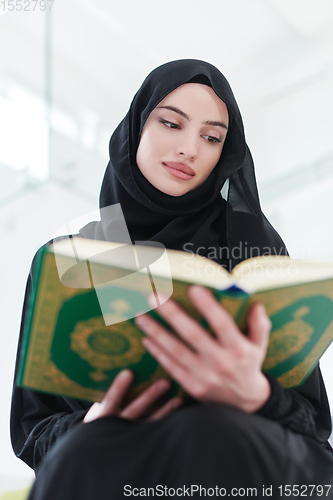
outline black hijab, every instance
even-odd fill
[[[158,67],[149,74],[136,94],[128,112],[111,137],[109,148],[110,158],[105,174],[100,195],[101,222],[87,224],[80,232],[83,237],[113,241],[127,240],[123,231],[119,231],[119,211],[117,216],[106,208],[119,203],[124,214],[131,241],[158,241],[168,248],[189,250],[206,256],[232,269],[239,262],[252,256],[267,254],[286,254],[287,250],[281,238],[267,220],[261,210],[251,154],[246,144],[241,115],[232,91],[227,81],[217,68],[203,61],[190,59],[170,62]],[[136,163],[136,155],[143,127],[151,111],[171,92],[183,84],[192,82],[210,86],[227,107],[229,115],[229,128],[220,159],[207,180],[197,188],[179,197],[164,194],[149,183],[140,171]],[[228,178],[229,182],[227,202],[221,197],[221,189]]]

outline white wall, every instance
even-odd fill
[[[0,337],[0,377],[1,385],[0,440],[1,444],[0,463],[0,494],[2,485],[1,476],[7,476],[5,484],[10,484],[10,476],[32,478],[33,474],[26,464],[17,459],[12,452],[9,436],[9,420],[11,393],[20,321],[26,281],[29,271],[32,258],[40,246],[51,239],[57,230],[68,221],[90,212],[96,208],[96,204],[90,203],[69,191],[53,183],[49,183],[39,188],[33,189],[28,193],[3,207],[0,211],[0,228],[2,239],[2,244],[0,248],[0,261],[2,265],[1,320],[2,327]],[[15,479],[12,487],[18,487]]]

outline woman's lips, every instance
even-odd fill
[[[181,163],[175,162],[162,162],[162,166],[172,175],[179,178],[184,180],[188,180],[194,177],[195,175],[195,171],[190,167]]]

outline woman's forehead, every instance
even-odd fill
[[[185,83],[172,91],[160,101],[156,108],[162,108],[166,106],[176,107],[190,116],[191,113],[200,111],[205,112],[205,111],[209,114],[213,113],[214,116],[211,116],[206,119],[220,118],[228,116],[228,111],[224,102],[219,98],[211,87],[200,83]]]
[[[170,92],[164,97],[163,101],[172,98],[176,98],[178,99],[186,96],[190,96],[194,95],[195,96],[208,94],[216,96],[219,99],[218,97],[212,88],[204,84],[198,83],[194,83],[185,83],[174,89]]]

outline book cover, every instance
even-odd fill
[[[187,290],[191,283],[198,282],[195,276],[183,280],[178,272],[173,272],[172,287],[170,291],[170,280],[166,272],[155,272],[153,277],[146,272],[135,272],[119,265],[119,254],[114,265],[77,259],[63,254],[60,268],[65,269],[62,280],[59,279],[59,260],[51,250],[43,248],[38,255],[37,288],[31,302],[25,333],[17,385],[44,392],[91,401],[100,401],[117,373],[125,367],[135,372],[134,383],[128,395],[128,402],[140,393],[156,379],[169,376],[141,345],[143,333],[135,324],[133,318],[140,312],[148,312],[163,323],[147,301],[149,295],[156,290],[162,291],[175,300],[190,314],[207,328],[207,324],[188,298]],[[241,289],[240,282],[234,280],[237,286],[232,286],[229,274],[224,281],[221,277],[215,282],[224,283],[224,289],[208,286],[219,301],[234,318],[242,331],[246,334],[246,319],[249,309],[255,301],[263,302],[272,323],[269,345],[262,370],[274,375],[284,388],[291,388],[302,384],[333,339],[333,278],[326,279],[321,266],[320,279],[313,281],[316,272],[307,283],[303,276],[301,284],[291,280],[291,284],[249,292]],[[181,389],[175,382],[168,397],[183,393]],[[170,262],[173,262],[185,252],[173,252]]]

